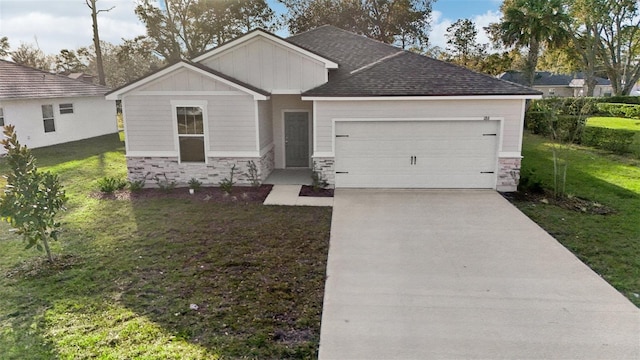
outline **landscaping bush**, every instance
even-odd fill
[[[607,97],[597,98],[599,103],[616,103],[625,104],[640,105],[640,96],[610,96],[612,97]]]
[[[597,98],[589,97],[568,97],[566,98],[549,98],[532,101],[531,105],[529,108],[530,111],[552,111],[560,115],[594,115],[598,110],[597,106],[598,100]]]
[[[530,109],[525,115],[525,127],[534,134],[545,136],[550,136],[551,130],[549,124],[548,118],[551,114],[545,111],[535,110]]]
[[[612,103],[601,103],[596,105],[600,112],[607,114],[611,116],[618,117],[635,118],[640,119],[640,105],[635,105]]]
[[[98,181],[99,190],[104,193],[112,193],[117,190],[121,190],[125,188],[128,184],[126,180],[117,178],[109,177],[104,177]]]
[[[570,115],[555,115],[551,112],[547,111],[528,111],[525,115],[525,127],[533,133],[564,142],[575,142],[579,140],[584,129],[586,120],[584,116]]]
[[[630,146],[633,142],[633,140],[636,132],[628,130],[603,128],[599,127],[587,127],[582,134],[582,144],[599,148],[621,154],[630,152]]]

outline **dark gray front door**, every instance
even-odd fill
[[[284,112],[285,134],[285,167],[309,167],[309,121],[307,112]]]

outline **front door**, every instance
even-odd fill
[[[284,112],[285,136],[285,167],[300,167],[309,168],[309,117],[307,112]]]

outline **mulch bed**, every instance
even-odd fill
[[[334,189],[320,189],[314,190],[312,186],[304,185],[303,185],[299,193],[299,196],[318,197],[333,197],[334,195]]]
[[[233,188],[230,194],[225,193],[218,187],[202,187],[196,190],[192,196],[189,192],[189,188],[185,187],[176,188],[169,190],[162,190],[158,188],[144,188],[138,191],[120,190],[110,194],[95,192],[91,194],[92,197],[100,199],[130,200],[141,199],[167,198],[178,199],[188,199],[200,201],[226,202],[231,203],[235,202],[248,203],[263,203],[274,185],[262,185],[258,187],[244,187],[238,186]]]
[[[617,211],[612,208],[594,201],[573,196],[567,196],[560,198],[556,198],[551,194],[546,192],[542,193],[515,192],[513,193],[501,193],[508,201],[514,201],[538,203],[548,204],[560,207],[568,210],[590,214],[599,215],[606,215],[613,214]]]

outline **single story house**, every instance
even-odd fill
[[[36,148],[84,139],[117,132],[116,109],[115,100],[105,100],[105,94],[110,90],[106,87],[92,84],[28,67],[0,59],[0,126],[7,124],[14,125],[20,142],[30,148]],[[0,148],[0,154],[5,150]]]
[[[218,184],[235,164],[238,184],[248,184],[248,163],[253,162],[262,181],[275,169],[312,168],[336,187],[431,188],[480,188],[515,191],[519,178],[525,101],[542,96],[538,91],[414,53],[330,26],[326,25],[285,39],[263,30],[258,29],[189,60],[180,61],[108,94],[107,100],[122,99],[129,178],[134,179],[163,174],[169,179],[184,184],[194,177],[207,184]]]
[[[540,71],[535,73],[533,88],[542,92],[544,97],[582,97],[587,95],[587,86],[585,82],[584,73],[580,72],[571,75],[563,74],[558,74]],[[613,89],[610,80],[596,76],[596,83],[593,96],[598,97],[611,96]],[[509,71],[499,75],[500,79],[520,84],[525,84],[524,78],[522,73],[518,71]]]

